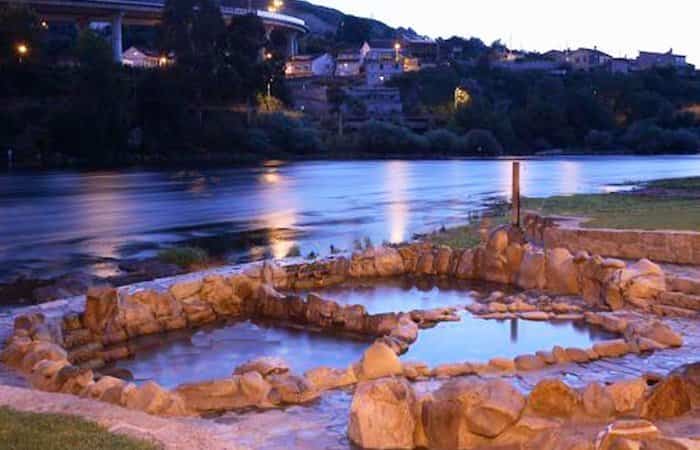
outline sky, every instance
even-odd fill
[[[507,0],[439,0],[422,1],[410,0],[311,0],[315,3],[336,8],[346,13],[378,19],[392,26],[413,27],[418,33],[434,37],[449,37],[455,35],[466,37],[478,37],[488,44],[499,38],[510,48],[541,51],[594,46],[616,57],[636,57],[639,50],[665,52],[673,47],[674,53],[687,55],[689,62],[700,66],[700,2],[696,0]]]

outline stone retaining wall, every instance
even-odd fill
[[[609,229],[594,229],[566,226],[559,226],[554,218],[544,218],[535,214],[528,214],[524,220],[524,227],[528,240],[541,244],[546,248],[565,248],[572,252],[585,251],[595,254],[618,258],[631,259],[638,259],[647,258],[658,262],[682,264],[700,265],[700,232],[668,231],[623,230]]]

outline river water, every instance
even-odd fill
[[[46,278],[81,269],[102,277],[116,274],[118,259],[149,257],[165,246],[185,243],[202,246],[231,262],[242,262],[270,256],[283,257],[297,244],[303,253],[327,254],[331,245],[339,249],[351,249],[356,240],[399,242],[411,238],[412,234],[464,222],[491,197],[507,198],[511,181],[511,159],[488,160],[306,162],[231,169],[180,171],[46,172],[6,172],[0,176],[0,283],[21,275]],[[700,175],[700,156],[640,157],[615,156],[529,159],[523,161],[522,192],[530,197],[614,190],[614,184],[670,177]]]

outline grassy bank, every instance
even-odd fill
[[[596,228],[700,231],[700,177],[687,178],[665,179],[650,182],[633,191],[604,194],[582,194],[570,196],[556,196],[544,198],[523,198],[523,208],[544,215],[582,218],[581,226],[588,228]],[[506,205],[498,204],[492,207],[486,221],[473,221],[463,226],[440,230],[422,237],[437,245],[447,245],[459,248],[474,247],[482,241],[486,228],[509,222],[509,209]]]
[[[700,231],[700,177],[691,178],[665,179],[651,182],[634,191],[605,194],[585,194],[570,196],[557,196],[545,198],[529,198],[524,201],[524,208],[546,215],[555,215],[585,218],[581,225],[590,228],[639,229],[651,230],[658,229]]]
[[[148,443],[112,434],[96,424],[68,416],[18,412],[7,408],[0,408],[0,448],[11,450],[34,450],[38,449],[55,450],[154,450],[158,448]]]

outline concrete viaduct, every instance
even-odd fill
[[[123,50],[122,41],[122,25],[156,25],[162,20],[164,5],[164,0],[26,0],[22,2],[33,8],[42,19],[48,22],[55,21],[75,21],[80,27],[93,22],[106,22],[111,23],[112,31],[111,43],[115,62],[121,62]],[[298,37],[310,31],[304,21],[298,18],[283,14],[237,7],[222,5],[221,9],[223,17],[227,22],[236,16],[241,16],[253,13],[258,15],[262,20],[268,33],[276,29],[284,31],[287,37],[288,45],[288,56],[295,56],[298,52]],[[0,0],[0,4],[9,2],[4,0]]]

